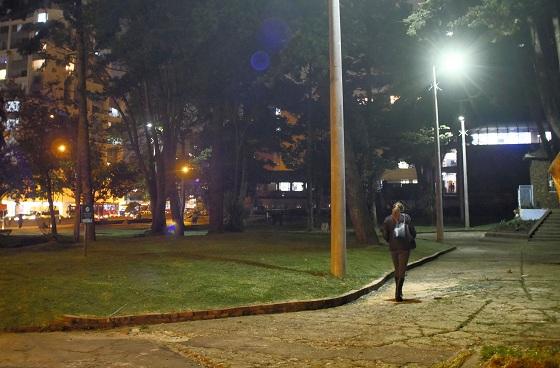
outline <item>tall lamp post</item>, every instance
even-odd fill
[[[441,158],[440,139],[439,116],[438,105],[436,65],[433,63],[432,70],[432,86],[434,97],[435,124],[436,128],[435,132],[436,148],[436,159],[437,165],[435,187],[436,225],[436,241],[443,242],[444,238],[443,219],[443,206],[442,183]]]
[[[463,186],[464,206],[465,228],[470,228],[469,204],[468,193],[468,184],[466,152],[466,139],[465,120],[464,116],[459,116],[459,120],[461,124],[462,149],[462,156],[463,178]]]
[[[180,201],[181,209],[181,213],[184,213],[185,209],[186,200],[185,185],[185,179],[186,175],[190,172],[190,167],[187,165],[183,165],[180,170],[182,175],[181,176],[181,203]]]
[[[345,190],[345,165],[344,142],[343,102],[342,75],[341,40],[340,13],[340,7],[339,0],[329,0],[329,38],[330,50],[329,54],[330,62],[330,118],[331,140],[331,253],[331,273],[336,277],[344,277],[346,270],[346,213]]]
[[[435,62],[432,66],[432,86],[434,98],[435,124],[436,129],[435,133],[436,137],[436,150],[437,172],[437,176],[435,184],[436,198],[435,197],[436,215],[436,240],[443,243],[444,237],[443,212],[442,174],[441,169],[442,159],[440,145],[440,129],[438,103],[438,92],[436,66]],[[465,56],[457,52],[449,52],[443,55],[441,65],[448,70],[460,71],[464,67],[465,61]]]

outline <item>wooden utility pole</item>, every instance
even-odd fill
[[[329,0],[329,24],[330,58],[330,108],[331,150],[331,253],[331,273],[337,277],[344,277],[346,270],[346,211],[345,188],[345,163],[344,140],[343,101],[343,90],[341,44],[340,9],[339,0]]]

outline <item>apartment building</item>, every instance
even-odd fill
[[[0,89],[6,88],[9,83],[16,83],[27,94],[43,94],[48,96],[52,104],[73,114],[78,114],[77,108],[74,103],[76,91],[74,53],[56,46],[48,42],[42,44],[42,53],[29,55],[22,54],[18,50],[26,40],[33,36],[32,25],[52,21],[64,21],[62,10],[54,8],[44,8],[36,11],[24,19],[5,19],[0,21]],[[110,165],[123,159],[123,151],[122,142],[109,138],[104,132],[114,124],[118,124],[121,120],[117,111],[105,98],[89,98],[88,103],[88,117],[95,142],[99,145],[102,164]],[[29,214],[45,211],[48,207],[46,199],[25,200],[17,204],[13,201],[5,199],[1,202],[7,208],[8,216],[13,216],[20,213]],[[19,102],[9,100],[4,108],[10,113],[4,127],[8,140],[12,129],[16,129],[19,122],[17,115],[19,107]],[[62,216],[66,216],[74,201],[69,191],[55,196],[55,205]],[[89,80],[86,86],[89,92],[102,92],[102,86]],[[112,202],[107,209],[114,212],[119,206]]]

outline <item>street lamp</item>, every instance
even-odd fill
[[[185,179],[186,175],[190,172],[190,167],[185,164],[180,167],[181,177],[181,213],[184,213],[186,201],[185,184]]]
[[[463,177],[463,186],[464,206],[465,228],[470,228],[469,204],[468,195],[467,165],[466,154],[466,139],[465,120],[464,116],[459,116],[459,120],[461,124],[462,148],[462,155]]]
[[[432,65],[432,86],[434,97],[435,123],[436,127],[435,133],[436,137],[436,160],[437,164],[435,188],[436,194],[435,200],[436,212],[436,241],[443,242],[444,238],[443,219],[443,206],[442,185],[441,156],[439,131],[439,116],[437,94],[437,77],[435,64]]]
[[[437,172],[437,177],[435,185],[436,196],[435,200],[436,212],[436,241],[443,242],[444,238],[443,211],[442,177],[441,166],[440,131],[438,104],[438,93],[436,63],[432,64],[432,86],[434,97],[434,104],[436,133],[436,150]],[[457,72],[463,69],[465,64],[465,58],[463,54],[457,51],[453,51],[442,54],[440,66],[445,71],[452,71]]]

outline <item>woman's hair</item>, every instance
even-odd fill
[[[401,202],[397,202],[392,206],[391,217],[395,220],[393,221],[398,221],[399,218],[401,213],[404,209],[404,207]]]

